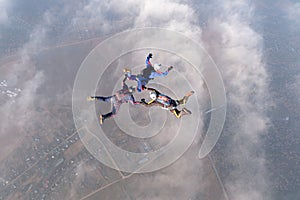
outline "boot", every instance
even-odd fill
[[[185,116],[183,115],[188,115],[192,114],[192,112],[186,108],[183,108],[180,113],[180,117]]]
[[[89,96],[88,98],[87,96],[87,101],[91,101],[95,100],[95,97]]]
[[[99,119],[100,125],[102,125],[104,120],[103,116],[100,114]]]

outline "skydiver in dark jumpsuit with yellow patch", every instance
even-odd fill
[[[150,88],[144,87],[144,89],[150,91],[149,93],[150,95],[151,100],[148,102],[145,101],[145,99],[141,99],[141,104],[145,106],[159,106],[163,108],[164,109],[168,110],[174,114],[177,118],[181,118],[183,115],[187,115],[191,114],[191,111],[187,110],[189,109],[183,108],[182,110],[178,110],[177,107],[177,106],[181,105],[185,105],[189,97],[193,94],[194,94],[194,91],[191,91],[186,94],[182,99],[178,100],[174,100],[170,97],[166,95],[161,93],[157,90],[153,88]]]
[[[98,100],[110,103],[112,104],[112,111],[104,115],[100,114],[99,119],[100,117],[100,124],[103,124],[104,120],[105,120],[116,115],[121,105],[121,104],[126,103],[136,104],[140,104],[142,102],[136,101],[135,100],[133,94],[134,90],[135,92],[135,87],[128,87],[125,82],[126,80],[126,78],[125,78],[122,83],[123,88],[122,89],[117,91],[114,95],[110,96],[91,96],[86,99],[89,101],[94,100]]]

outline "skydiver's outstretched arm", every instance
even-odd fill
[[[134,105],[141,104],[143,103],[139,101],[136,101],[133,95],[129,96],[131,97],[129,101],[130,103]]]
[[[167,69],[165,72],[159,72],[155,71],[150,74],[149,78],[162,77],[167,76],[169,72]]]
[[[180,111],[176,108],[172,110],[170,110],[171,112],[172,113],[178,118],[182,117],[181,116],[181,111]]]
[[[149,77],[149,78],[162,77],[167,76],[169,72],[169,71],[173,69],[173,66],[170,66],[166,71],[162,72],[158,70],[156,71],[151,72],[150,76]]]
[[[152,100],[148,102],[145,101],[145,99],[141,99],[141,100],[140,104],[145,106],[148,107],[157,106],[161,106],[161,104],[156,102],[155,100]]]
[[[112,97],[114,96],[106,96],[108,97],[102,96],[90,96],[86,98],[88,99],[86,100],[90,101],[94,100],[98,100],[106,102],[110,102]]]

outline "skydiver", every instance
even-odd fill
[[[126,103],[136,104],[140,104],[142,102],[136,101],[135,100],[133,94],[134,90],[135,92],[135,87],[128,87],[126,83],[125,84],[126,78],[124,78],[124,79],[122,82],[122,89],[117,91],[114,95],[105,97],[106,96],[90,96],[86,99],[89,101],[96,100],[98,100],[113,104],[112,105],[112,111],[104,115],[100,114],[99,119],[100,117],[100,124],[102,125],[104,121],[105,120],[116,115],[121,105],[121,104]]]
[[[165,72],[161,72],[160,70],[161,64],[154,64],[153,66],[150,60],[152,57],[152,53],[149,53],[149,54],[146,59],[146,68],[142,70],[142,72],[141,74],[133,75],[131,74],[131,70],[126,68],[123,70],[125,73],[125,77],[130,80],[134,80],[137,81],[138,84],[137,89],[140,93],[143,88],[148,82],[156,77],[163,77],[167,75],[168,75],[169,71],[173,69],[173,66],[168,67],[168,68]]]
[[[150,60],[152,57],[153,56],[150,52],[146,59],[146,68],[142,70],[142,75],[145,77],[150,77],[148,78],[153,79],[155,77],[162,77],[168,75],[168,73],[172,68],[173,70],[173,66],[170,66],[165,72],[161,72],[160,70],[161,64],[155,64],[153,65]]]
[[[186,94],[183,98],[179,100],[175,100],[166,95],[161,93],[155,89],[154,88],[150,88],[144,87],[144,89],[150,91],[149,93],[151,100],[148,102],[145,101],[145,99],[141,99],[141,104],[145,106],[161,106],[163,110],[164,109],[169,110],[178,118],[180,118],[184,115],[189,115],[192,113],[186,108],[181,109],[183,110],[179,110],[176,108],[180,105],[184,105],[186,104],[189,97],[193,94],[194,94],[194,91],[191,91]]]

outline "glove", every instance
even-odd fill
[[[168,71],[172,70],[173,68],[173,66],[170,66],[168,69]]]
[[[148,57],[151,58],[152,58],[152,53],[149,53]]]

